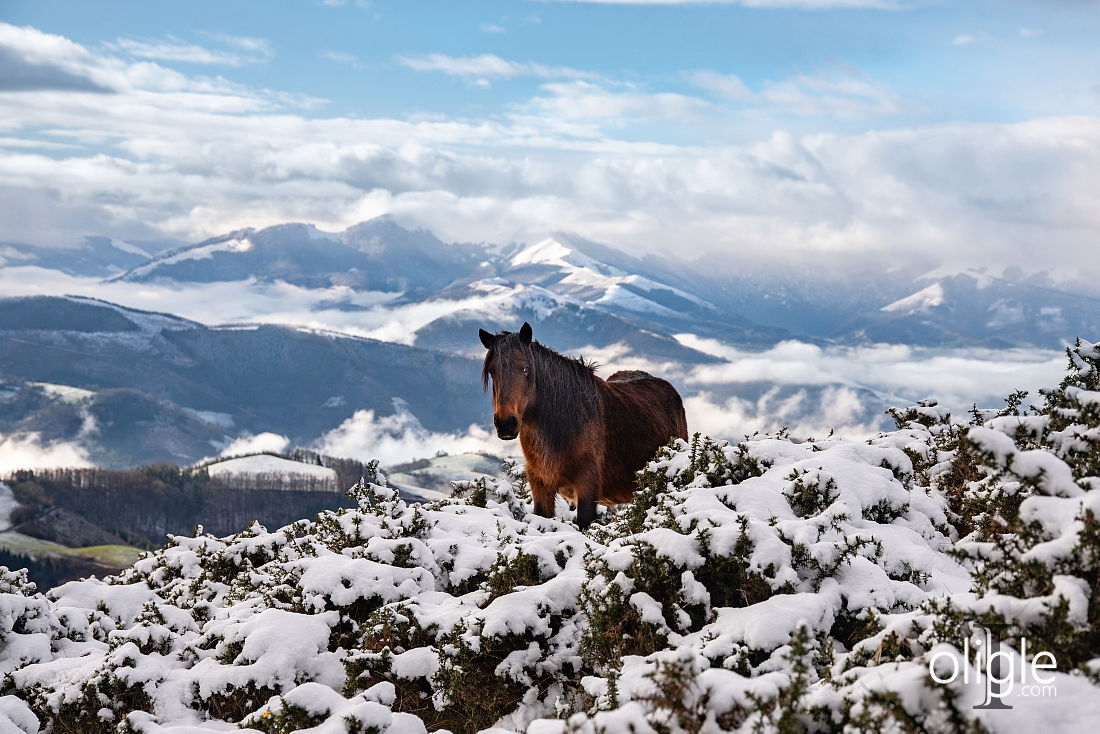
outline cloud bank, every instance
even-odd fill
[[[376,416],[373,410],[360,410],[339,426],[321,437],[315,448],[323,454],[362,460],[378,459],[385,466],[433,456],[442,451],[451,454],[479,451],[500,455],[518,454],[520,450],[516,442],[505,443],[499,440],[486,429],[471,425],[466,433],[440,433],[428,431],[400,400],[394,399],[396,412],[388,416]]]
[[[403,57],[401,63],[471,79],[507,79],[523,75],[543,80],[531,96],[480,118],[363,118],[320,115],[324,100],[235,84],[223,78],[183,74],[150,60],[135,61],[30,28],[0,24],[0,51],[17,72],[0,95],[0,229],[5,239],[60,246],[92,233],[132,239],[177,238],[192,241],[240,227],[304,220],[333,230],[386,212],[452,240],[530,241],[561,228],[638,250],[719,255],[716,266],[766,251],[773,260],[794,262],[809,254],[946,262],[968,267],[993,263],[1033,268],[1041,250],[1043,266],[1097,268],[1093,254],[1100,215],[1091,192],[1100,189],[1100,123],[1093,117],[1042,118],[1018,123],[953,124],[927,128],[802,135],[777,130],[745,143],[708,142],[714,133],[776,111],[812,118],[887,117],[907,103],[880,82],[842,74],[802,74],[750,87],[734,74],[686,70],[676,86],[612,83],[580,70],[488,55]],[[680,142],[646,135],[660,121],[675,123]]]
[[[87,451],[77,443],[65,442],[43,442],[38,433],[16,433],[12,434],[0,434],[0,475],[20,469],[29,469],[53,467],[86,467],[94,465],[89,459]]]

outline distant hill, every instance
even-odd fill
[[[0,267],[31,266],[60,271],[71,275],[101,277],[116,275],[146,262],[164,249],[166,243],[133,243],[100,236],[89,236],[70,247],[33,247],[22,243],[0,242]]]
[[[390,292],[421,293],[438,289],[477,270],[481,253],[478,247],[445,244],[428,231],[403,229],[387,216],[352,226],[340,233],[327,233],[307,224],[285,224],[258,230],[250,228],[236,231],[192,245],[172,250],[141,264],[118,276],[120,280],[135,282],[159,280],[202,283],[255,279],[262,282],[281,281],[309,288],[345,285],[360,289]]]
[[[479,387],[480,362],[439,352],[361,338],[270,325],[242,328],[211,328],[185,320],[80,298],[37,297],[0,300],[0,378],[7,387],[0,398],[0,432],[36,431],[51,439],[73,439],[94,425],[84,443],[92,447],[91,458],[102,465],[118,467],[160,461],[188,462],[217,453],[218,447],[239,433],[273,431],[290,437],[295,444],[306,445],[361,410],[373,410],[380,416],[394,413],[394,398],[402,398],[429,431],[457,430],[486,419],[486,406]],[[63,400],[31,382],[77,387],[90,393],[87,397]]]

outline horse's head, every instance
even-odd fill
[[[506,440],[515,439],[519,434],[520,421],[533,397],[535,388],[531,350],[532,328],[526,321],[517,333],[504,331],[498,334],[492,334],[484,330],[479,330],[480,340],[487,350],[482,373],[483,389],[487,389],[491,378],[495,427],[499,438]]]

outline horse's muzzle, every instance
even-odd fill
[[[518,420],[514,416],[502,419],[494,416],[494,422],[497,432],[498,437],[503,440],[512,440],[518,437]]]

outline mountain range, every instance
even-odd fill
[[[670,334],[686,332],[744,346],[766,346],[788,338],[846,344],[899,343],[925,346],[1060,347],[1080,334],[1097,333],[1100,322],[1100,297],[1056,286],[1054,281],[1023,273],[938,269],[926,272],[903,269],[826,274],[812,268],[743,269],[710,259],[687,261],[665,256],[637,256],[566,233],[553,233],[535,244],[445,243],[427,230],[404,228],[387,215],[330,234],[303,223],[242,230],[142,258],[139,246],[89,236],[67,264],[60,251],[36,251],[39,266],[88,272],[94,266],[114,281],[136,283],[283,282],[310,289],[344,286],[354,291],[387,294],[394,303],[454,304],[454,310],[418,330],[415,341],[431,348],[459,348],[449,335],[472,319],[489,317],[488,325],[513,325],[517,318],[543,316],[556,336],[577,342],[577,334],[593,334],[594,341],[575,344],[600,346],[613,341],[648,342],[636,350],[679,359],[696,358],[666,340]],[[32,249],[22,246],[23,260],[6,259],[8,266],[30,262]],[[357,308],[336,299],[324,308]]]
[[[284,283],[310,295],[308,324],[257,313],[216,324],[135,309],[85,296],[0,297],[0,434],[37,432],[43,441],[79,441],[96,463],[115,467],[155,461],[195,462],[242,434],[275,432],[305,446],[366,409],[381,417],[404,412],[423,431],[458,432],[487,421],[487,404],[477,385],[482,349],[475,336],[477,329],[512,329],[529,320],[541,341],[567,353],[585,352],[613,360],[692,369],[723,363],[722,353],[699,346],[711,342],[751,353],[791,340],[818,345],[901,344],[920,347],[1059,348],[1078,337],[1100,335],[1100,299],[1032,275],[948,269],[839,275],[802,269],[742,269],[720,262],[635,255],[567,233],[552,233],[536,243],[446,243],[424,229],[407,229],[387,215],[332,233],[299,223],[236,231],[186,246],[123,242],[91,236],[69,250],[0,243],[0,269],[18,269],[20,280],[55,271],[101,282],[116,302],[154,287],[182,294],[220,285],[242,294]],[[761,400],[773,388],[767,377],[707,388],[718,399]],[[392,323],[397,325],[366,339],[316,326],[334,322]],[[802,388],[819,395],[828,384],[793,385],[788,380],[773,399],[782,401]],[[873,402],[888,398],[855,383],[848,386]]]

